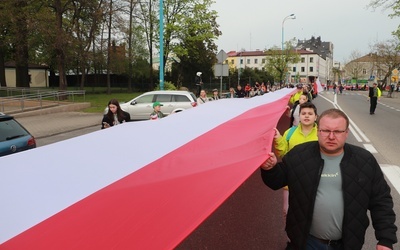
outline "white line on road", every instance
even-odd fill
[[[363,145],[367,151],[368,150],[370,153],[374,154],[375,152],[375,154],[379,152],[376,150],[372,144],[363,144]]]
[[[357,134],[353,126],[350,124],[349,128],[352,133],[358,142],[362,142],[362,141],[361,137]]]
[[[400,194],[400,169],[398,166],[385,164],[380,164],[382,170],[385,175],[389,180],[392,184],[398,193]]]

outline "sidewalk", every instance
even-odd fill
[[[50,113],[32,116],[20,117],[14,117],[20,123],[36,138],[41,138],[46,137],[57,134],[80,129],[97,125],[101,127],[102,114],[98,113],[71,112],[70,112],[58,112],[54,113]]]

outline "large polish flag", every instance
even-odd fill
[[[275,127],[284,112],[293,89],[283,89],[265,95],[248,99],[224,99],[204,104],[192,109],[172,115],[157,121],[132,122],[16,154],[0,158],[0,249],[173,249],[215,210],[253,173],[266,158],[271,149]]]

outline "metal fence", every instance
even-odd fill
[[[15,88],[4,87],[0,87],[0,108],[1,112],[6,113],[22,112],[32,110],[61,105],[66,103],[69,101],[75,101],[75,96],[83,96],[83,101],[85,101],[85,90],[63,91],[50,91],[46,89]]]

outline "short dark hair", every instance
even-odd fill
[[[318,128],[319,126],[320,121],[324,116],[328,116],[333,118],[337,118],[341,117],[345,119],[346,121],[346,129],[348,129],[349,125],[349,119],[347,115],[342,111],[338,109],[333,108],[331,109],[326,110],[318,117],[317,122]]]
[[[313,103],[309,102],[304,102],[306,103],[300,104],[300,108],[299,111],[302,112],[300,111],[304,108],[312,108],[317,116],[317,109],[315,105]]]

